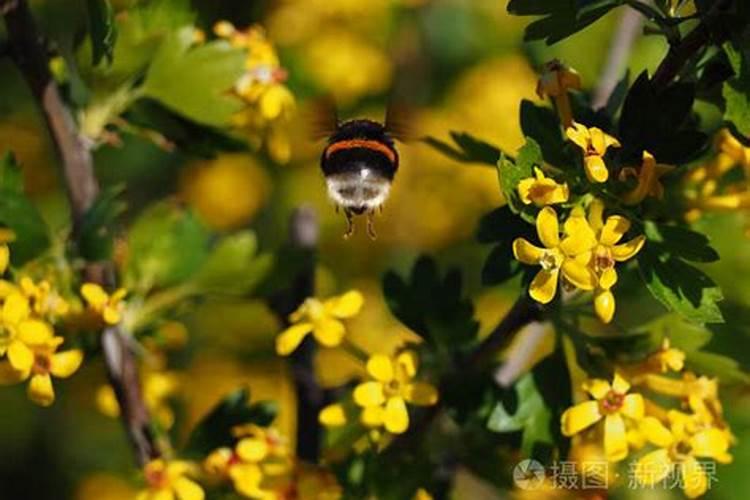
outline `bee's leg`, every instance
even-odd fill
[[[367,212],[367,233],[371,240],[375,240],[377,237],[374,227],[374,219],[375,211],[371,210]]]
[[[344,239],[349,239],[353,235],[355,231],[355,227],[353,221],[353,215],[348,209],[344,209],[344,214],[346,218],[347,226],[346,232],[344,234]]]

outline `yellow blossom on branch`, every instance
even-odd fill
[[[18,335],[23,324],[23,329],[30,329],[27,325],[30,320],[30,307],[27,298],[16,290],[12,288],[8,290],[8,294],[4,299],[0,313],[0,356],[5,355],[8,349],[18,342],[19,342]]]
[[[561,423],[562,433],[566,436],[573,436],[604,419],[604,452],[609,461],[618,461],[623,459],[627,456],[628,448],[625,417],[637,421],[644,417],[644,401],[642,395],[635,393],[629,393],[630,384],[623,376],[616,372],[611,384],[604,379],[591,379],[584,383],[584,388],[595,400],[585,401],[567,409],[561,417]]]
[[[664,194],[664,188],[660,181],[661,177],[672,171],[675,167],[664,164],[658,164],[653,156],[648,152],[644,150],[642,164],[637,172],[631,167],[623,169],[620,174],[620,180],[622,181],[634,176],[637,180],[637,184],[635,188],[627,193],[622,198],[624,203],[628,205],[635,205],[640,203],[648,196],[654,197],[658,199],[662,199]]]
[[[354,402],[363,409],[360,418],[365,426],[373,428],[384,426],[387,431],[396,434],[404,433],[409,427],[409,417],[406,403],[421,406],[434,405],[438,399],[438,392],[432,385],[414,380],[418,370],[418,357],[413,351],[404,351],[394,358],[380,354],[372,355],[367,362],[366,369],[371,379],[356,386],[353,393]]]
[[[29,379],[28,394],[29,398],[36,403],[43,406],[49,406],[54,402],[55,396],[51,377],[65,378],[69,377],[79,369],[83,359],[83,352],[78,349],[74,349],[62,352],[57,352],[58,347],[63,343],[64,338],[54,336],[52,329],[48,324],[37,320],[23,322],[19,327],[18,340],[9,345],[6,364],[0,369],[1,376],[4,383],[23,381]]]
[[[122,301],[127,294],[126,290],[122,288],[118,289],[110,295],[99,284],[89,283],[84,283],[81,288],[81,294],[87,303],[90,309],[100,316],[106,324],[114,325],[120,322],[122,318],[122,310],[124,305]]]
[[[35,283],[30,277],[22,277],[19,282],[20,288],[23,293],[28,299],[32,309],[35,314],[41,317],[47,317],[54,318],[66,315],[70,309],[69,305],[52,287],[49,281],[45,280]]]
[[[596,242],[591,261],[591,267],[597,278],[597,284],[594,296],[594,304],[595,312],[604,323],[608,323],[612,320],[615,310],[615,299],[610,289],[616,284],[618,278],[615,268],[615,263],[626,261],[634,257],[641,249],[645,242],[645,237],[641,235],[621,244],[621,238],[630,230],[631,222],[626,218],[619,215],[612,215],[604,219],[604,204],[596,198],[590,205],[588,219],[584,222],[582,210],[574,212],[571,217],[580,217],[582,225],[587,222],[594,234]]]
[[[554,101],[562,124],[564,128],[570,127],[573,122],[572,111],[568,94],[569,89],[581,90],[581,80],[578,73],[555,58],[545,64],[536,89],[537,94],[541,99],[549,95]]]
[[[155,459],[144,466],[144,476],[148,487],[137,495],[136,500],[202,500],[206,497],[202,487],[187,476],[196,469],[190,462],[176,460],[168,461],[161,459]]]
[[[573,142],[583,151],[585,172],[589,181],[599,183],[606,182],[609,176],[608,170],[603,158],[607,151],[611,147],[620,147],[619,141],[615,138],[607,134],[600,129],[595,127],[589,128],[574,121],[571,127],[566,129],[566,135]]]
[[[521,180],[518,185],[518,190],[519,196],[522,202],[527,205],[533,203],[538,207],[567,202],[569,195],[569,190],[566,183],[559,184],[552,178],[546,177],[540,168],[534,167],[534,177]]]
[[[666,478],[676,467],[679,471],[682,479],[681,484],[687,498],[695,498],[704,494],[708,487],[708,478],[706,472],[696,458],[710,458],[722,463],[727,463],[732,460],[728,452],[730,444],[725,433],[715,428],[707,428],[693,432],[689,431],[691,416],[672,409],[668,414],[669,428],[653,417],[645,417],[640,427],[647,440],[658,447],[657,450],[649,452],[638,460],[634,469],[634,476],[641,485],[650,487]]]
[[[591,251],[596,243],[591,230],[585,222],[582,223],[574,218],[569,218],[565,225],[566,238],[561,239],[557,214],[551,207],[545,207],[538,215],[536,221],[537,233],[544,248],[535,246],[523,238],[517,238],[513,243],[513,251],[516,259],[525,264],[538,265],[542,267],[531,283],[529,289],[530,297],[543,304],[549,303],[555,296],[560,273],[570,283],[582,290],[593,290],[596,284],[596,278],[588,266],[592,255]]]
[[[308,334],[312,333],[317,342],[327,347],[335,347],[341,343],[346,333],[345,325],[341,320],[350,318],[358,314],[364,302],[363,295],[359,291],[353,290],[342,295],[330,298],[324,301],[314,298],[307,298],[296,311],[289,316],[291,326],[279,334],[276,340],[276,352],[280,355],[285,356],[290,354],[295,350]]]

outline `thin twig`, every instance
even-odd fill
[[[74,119],[64,102],[48,68],[48,60],[32,15],[26,0],[0,0],[0,12],[5,20],[10,55],[26,80],[41,109],[61,161],[71,212],[74,237],[77,237],[86,213],[97,197],[99,188],[94,172],[91,152],[78,132]],[[114,390],[121,412],[121,418],[125,426],[138,463],[142,465],[160,454],[150,423],[149,414],[142,397],[136,359],[129,343],[129,336],[117,326],[105,329],[101,336],[101,344],[109,380]],[[86,263],[83,278],[111,289],[114,285],[115,270],[111,261]]]
[[[644,23],[643,17],[638,11],[628,8],[622,14],[616,31],[611,43],[607,59],[604,68],[593,96],[591,106],[595,110],[605,107],[619,80],[620,75],[628,60],[634,43],[641,31]]]
[[[308,336],[291,356],[292,374],[294,379],[297,403],[297,432],[296,439],[297,457],[312,463],[316,463],[320,454],[320,446],[322,434],[318,418],[319,412],[328,399],[326,391],[319,386],[314,371],[315,341]],[[293,312],[309,297],[314,296],[315,280],[315,257],[319,234],[319,228],[315,212],[312,208],[303,206],[296,209],[290,218],[290,246],[296,257],[303,261],[300,272],[295,276],[289,288],[282,291],[270,299],[270,305],[285,326],[289,326],[288,316]]]

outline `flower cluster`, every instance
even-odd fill
[[[612,215],[604,219],[604,204],[595,199],[588,208],[588,217],[580,206],[573,210],[565,222],[561,236],[560,225],[556,211],[550,207],[544,207],[539,213],[536,220],[537,232],[543,247],[539,247],[522,238],[517,238],[513,244],[513,251],[516,258],[525,264],[542,266],[530,285],[529,290],[531,297],[543,304],[549,303],[556,295],[560,274],[570,287],[586,291],[594,291],[594,306],[597,314],[603,322],[610,322],[615,312],[615,299],[610,290],[617,281],[615,263],[627,261],[637,254],[646,239],[641,235],[623,243],[619,242],[630,228],[630,221],[623,216]]]
[[[277,53],[267,38],[263,28],[254,25],[244,30],[239,30],[227,21],[220,21],[214,27],[214,34],[228,40],[232,45],[246,50],[245,72],[235,85],[234,91],[248,106],[234,117],[234,124],[245,131],[252,143],[258,146],[264,143],[270,156],[279,163],[285,163],[290,159],[291,145],[285,129],[295,107],[295,98],[284,84],[287,74],[281,65]]]
[[[722,416],[722,409],[718,396],[718,381],[684,370],[685,353],[670,346],[666,338],[660,349],[638,364],[617,367],[611,382],[597,378],[586,380],[582,386],[591,399],[581,402],[565,411],[561,418],[561,430],[564,435],[602,440],[605,458],[613,462],[622,461],[632,452],[641,452],[634,465],[635,478],[643,486],[652,486],[675,472],[680,473],[685,494],[691,499],[702,495],[708,487],[708,477],[697,459],[711,459],[721,463],[729,463],[732,459],[728,451],[735,440]],[[664,408],[660,403],[666,399],[675,398],[679,404],[677,408]],[[649,444],[655,448],[649,451],[639,451]],[[656,395],[658,399],[649,398],[650,393]]]

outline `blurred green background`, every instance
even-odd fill
[[[289,74],[287,84],[297,98],[299,115],[290,122],[291,161],[282,166],[260,153],[234,153],[207,159],[176,151],[164,151],[142,136],[120,133],[121,144],[100,146],[95,155],[97,173],[105,186],[125,183],[130,221],[154,201],[164,200],[192,207],[206,226],[219,234],[246,227],[256,230],[262,250],[274,251],[287,237],[287,221],[293,208],[303,204],[315,207],[321,226],[317,287],[323,296],[357,286],[366,296],[366,308],[353,324],[354,341],[369,351],[386,351],[408,333],[389,314],[380,293],[380,277],[387,268],[405,272],[419,253],[432,252],[443,265],[462,268],[484,332],[489,331],[514,299],[517,283],[493,290],[480,287],[480,269],[488,250],[473,239],[479,217],[502,203],[495,170],[481,165],[460,165],[419,142],[400,145],[402,164],[383,214],[375,220],[379,238],[373,242],[361,230],[351,240],[343,241],[344,221],[327,199],[318,160],[323,143],[308,140],[303,115],[312,99],[324,95],[336,96],[342,117],[382,118],[391,93],[413,110],[412,125],[417,134],[446,138],[450,130],[465,131],[511,152],[524,143],[517,120],[521,99],[535,99],[536,67],[557,56],[580,72],[586,89],[596,85],[620,11],[616,11],[578,35],[551,47],[521,42],[526,19],[509,17],[502,0],[221,0],[193,0],[199,26],[209,33],[216,20],[228,20],[239,27],[262,23]],[[94,361],[61,387],[61,397],[50,410],[30,405],[21,386],[0,389],[0,499],[133,499],[137,476],[120,422],[97,409],[97,392],[105,379],[100,361]],[[175,440],[183,439],[187,428],[229,390],[248,383],[255,397],[280,400],[280,428],[293,435],[294,396],[284,364],[273,355],[273,339],[280,325],[258,300],[202,303],[180,317],[188,332],[187,349],[169,355],[169,367],[181,383],[167,398],[176,415]],[[20,75],[8,58],[0,58],[0,151],[13,150],[23,166],[27,189],[54,227],[63,228],[67,213],[54,152],[40,115]],[[705,269],[725,291],[729,313],[750,302],[750,252],[743,214],[704,218],[700,223],[723,258]],[[733,464],[719,467],[709,498],[744,498],[750,487],[750,394],[732,389],[724,393],[728,418],[739,441]],[[69,40],[85,32],[85,0],[31,1],[42,29],[54,39]],[[750,363],[750,327],[738,312],[714,339],[709,349],[734,356],[746,368]],[[656,65],[665,51],[661,39],[640,38],[628,63],[631,76]],[[634,296],[621,302],[618,294],[619,322],[632,326],[660,310],[649,298]],[[352,367],[336,353],[322,352],[322,379],[336,384]],[[470,477],[459,480],[458,498],[482,498]],[[663,496],[621,488],[622,497]],[[510,464],[497,463],[498,476],[507,475]],[[119,11],[133,2],[113,1]],[[708,109],[704,117],[707,123],[717,119]]]

